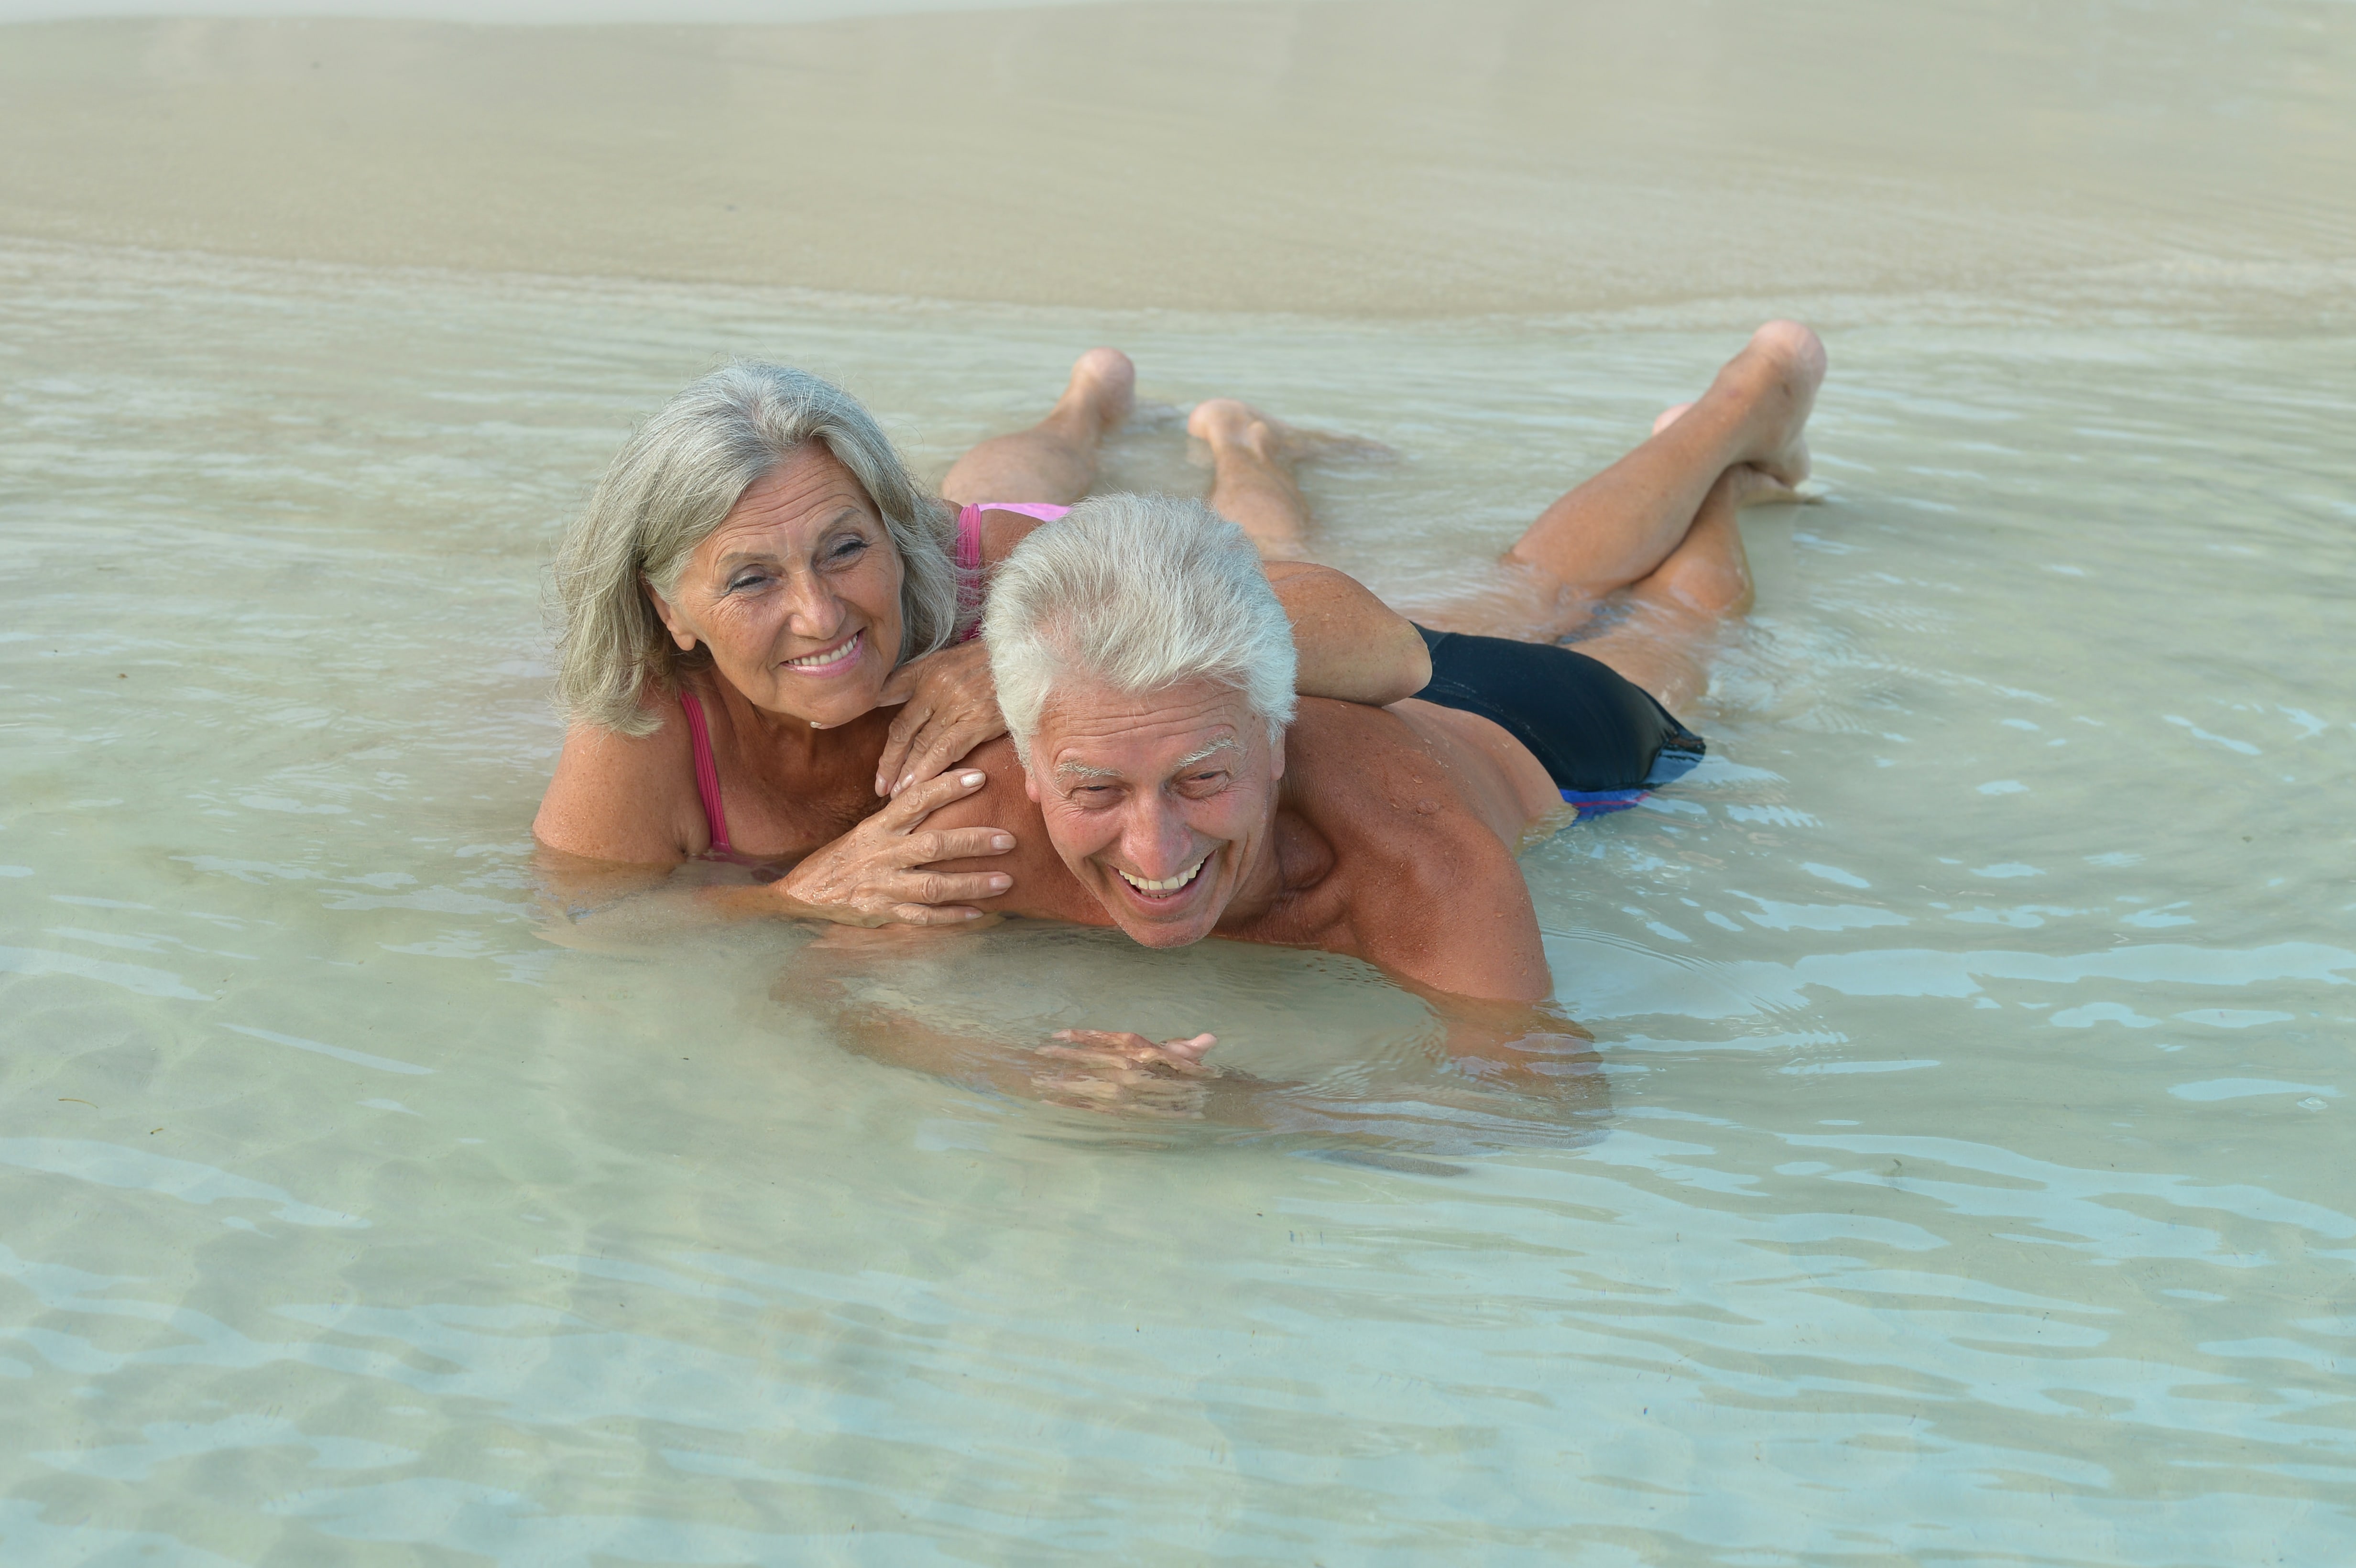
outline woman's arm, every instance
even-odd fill
[[[1295,688],[1301,694],[1380,707],[1415,695],[1430,683],[1431,669],[1428,647],[1415,626],[1350,576],[1329,568],[1301,561],[1269,561],[1263,567],[1292,624],[1299,665]]]
[[[659,731],[643,737],[623,736],[595,725],[575,724],[569,729],[552,777],[532,825],[534,838],[548,848],[584,860],[667,868],[709,848],[711,837],[694,785],[693,768],[684,719],[673,704]]]
[[[987,781],[980,773],[954,773],[931,780],[869,816],[832,841],[794,857],[790,869],[772,882],[669,887],[673,869],[711,848],[711,832],[696,786],[684,721],[674,709],[660,730],[636,739],[584,724],[572,728],[533,827],[542,888],[573,918],[627,901],[643,915],[648,897],[659,898],[678,919],[807,918],[856,924],[956,923],[980,917],[969,901],[996,896],[1010,885],[1004,873],[943,874],[929,869],[935,861],[995,857],[1012,848],[1012,836],[987,826],[937,832],[925,825],[933,810],[973,793]]]
[[[1302,695],[1381,706],[1415,695],[1430,683],[1430,668],[1428,648],[1413,625],[1354,579],[1331,568],[1298,560],[1264,561],[1263,570],[1292,624],[1299,663],[1296,689]],[[1019,514],[993,510],[983,513],[980,553],[985,575],[1042,521]],[[944,760],[942,766],[964,754],[959,752]]]

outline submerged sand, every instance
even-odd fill
[[[2303,319],[2356,299],[2356,7],[1985,4],[1935,6],[1467,0],[1460,4],[1154,4],[883,16],[787,26],[477,27],[424,22],[154,20],[19,24],[0,33],[0,236],[332,261],[747,283],[974,301],[1396,315],[1569,311],[1935,292],[2029,296],[2098,285],[2106,300],[2154,289]]]

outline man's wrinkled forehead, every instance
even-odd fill
[[[1253,753],[1248,736],[1260,727],[1242,693],[1205,680],[1160,693],[1127,694],[1091,685],[1058,689],[1049,698],[1034,744],[1034,754],[1056,778],[1122,776],[1142,765],[1173,772],[1225,754],[1240,764]]]
[[[1225,753],[1232,764],[1240,764],[1248,757],[1248,751],[1241,740],[1230,734],[1217,737],[1171,762],[1167,766],[1172,773],[1181,772]],[[1054,770],[1056,777],[1078,780],[1122,777],[1122,770],[1085,761],[1077,754],[1066,753],[1058,760]]]

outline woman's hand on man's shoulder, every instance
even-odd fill
[[[889,676],[879,699],[879,706],[898,706],[878,763],[874,786],[877,795],[895,797],[912,787],[936,778],[983,743],[1007,732],[986,652],[979,639],[946,647],[900,666]]]

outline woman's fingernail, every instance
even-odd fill
[[[894,789],[894,793],[901,789],[905,789],[912,784],[914,776],[911,773],[903,776]]]
[[[1004,875],[994,874],[988,878],[988,885],[995,891],[1001,891],[1011,886],[1012,879]]]
[[[970,772],[960,775],[960,783],[969,787],[980,786],[985,781],[985,775],[978,772]]]
[[[1015,842],[1011,835],[1001,833],[993,836],[991,841],[991,848],[1001,850],[1011,849]]]

